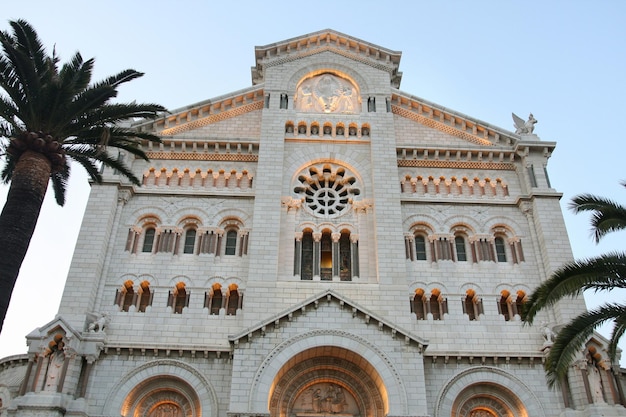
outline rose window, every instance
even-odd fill
[[[361,192],[355,185],[356,181],[355,177],[348,174],[344,168],[335,168],[328,165],[320,167],[314,166],[309,168],[298,176],[298,184],[294,189],[295,192],[303,197],[304,206],[313,214],[323,217],[335,217],[340,215],[347,211],[352,201],[353,196],[357,195]]]

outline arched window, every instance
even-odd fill
[[[411,301],[411,312],[413,312],[418,320],[425,320],[427,313],[427,301],[425,297],[424,290],[422,289],[417,289],[413,298]]]
[[[188,254],[192,254],[194,253],[196,237],[196,230],[192,228],[186,230],[184,242],[183,253]]]
[[[236,315],[237,310],[241,309],[242,305],[243,296],[239,292],[237,285],[231,284],[229,287],[228,297],[226,311],[226,315]]]
[[[442,296],[439,289],[433,289],[430,296],[428,305],[429,311],[432,314],[433,320],[442,320],[444,315],[444,314],[448,313],[447,299]]]
[[[478,320],[480,314],[484,314],[484,312],[481,298],[477,296],[475,291],[471,289],[468,289],[464,300],[462,304],[463,308],[463,313],[468,315],[470,321]]]
[[[226,232],[226,234],[225,255],[235,255],[236,253],[237,241],[237,231],[232,229]]]
[[[153,248],[155,237],[156,232],[155,228],[151,227],[145,230],[143,243],[142,248],[142,252],[147,253],[153,252]]]
[[[501,237],[496,237],[495,240],[496,258],[498,262],[506,262],[507,260],[506,256],[505,243],[503,238]]]
[[[209,315],[219,315],[220,309],[222,308],[223,300],[222,288],[219,283],[214,284],[209,292],[205,293],[205,302],[204,307],[209,309]]]
[[[168,307],[172,307],[173,314],[182,314],[184,307],[188,307],[190,293],[186,290],[186,286],[184,282],[179,282],[175,287],[174,291],[168,294]]]
[[[415,246],[416,254],[415,252],[416,260],[427,260],[426,244],[426,240],[424,236],[420,235],[416,235],[418,236],[415,236]]]
[[[352,268],[351,249],[350,232],[342,232],[340,237],[339,244],[339,276],[341,281],[351,281],[352,277]]]
[[[145,312],[147,307],[152,305],[153,294],[150,289],[150,283],[147,281],[143,281],[140,285],[138,296],[139,299],[138,304],[138,312]]]
[[[500,314],[504,316],[505,321],[510,321],[514,314],[510,300],[510,293],[506,290],[502,290],[500,299],[498,302],[498,309]]]
[[[461,262],[463,262],[467,261],[467,252],[466,247],[465,238],[462,236],[457,235],[455,238],[455,245],[457,260]]]
[[[332,273],[333,259],[332,248],[333,244],[331,234],[328,230],[322,233],[321,243],[320,262],[320,276],[321,280],[332,280]]]
[[[300,275],[302,280],[313,280],[313,246],[314,248],[313,240],[312,231],[308,230],[303,233],[302,240],[302,246],[301,250],[302,254],[301,259],[301,268]]]
[[[517,293],[517,296],[515,300],[516,313],[520,316],[521,320],[525,320],[525,316],[523,308],[523,305],[526,301],[526,295],[524,291],[519,290]]]
[[[134,290],[134,283],[131,279],[124,282],[121,289],[116,290],[115,305],[119,306],[121,311],[128,312],[131,306],[135,305],[136,301],[136,294]]]

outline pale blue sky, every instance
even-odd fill
[[[121,88],[120,101],[158,102],[172,110],[252,85],[250,67],[254,65],[254,47],[329,28],[402,53],[400,69],[403,73],[401,90],[512,131],[511,111],[525,118],[531,111],[539,121],[534,131],[542,140],[558,142],[548,168],[553,187],[563,193],[562,207],[577,193],[589,192],[626,202],[626,190],[618,184],[625,179],[623,150],[626,90],[626,1],[423,1],[413,0],[389,2],[361,1],[239,1],[221,2],[180,0],[175,2],[112,0],[98,2],[29,0],[23,2],[5,1],[0,10],[0,29],[7,30],[9,19],[25,18],[34,26],[43,41],[66,61],[77,49],[85,58],[96,57],[96,81],[129,67],[145,72],[146,76]],[[75,168],[65,209],[55,206],[50,192],[16,287],[0,341],[0,357],[26,352],[24,335],[55,317],[89,190],[84,174]],[[623,248],[623,234],[610,237],[599,246],[591,242],[587,217],[564,212],[575,257],[583,257]],[[587,298],[590,306],[609,297]],[[6,188],[0,188],[0,205],[4,202]]]

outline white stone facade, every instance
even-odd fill
[[[137,188],[107,168],[103,183],[93,186],[57,319],[29,334],[29,354],[0,361],[1,416],[235,416],[310,417],[328,415],[373,417],[394,416],[471,417],[624,415],[621,370],[605,365],[605,340],[593,337],[559,392],[546,387],[542,361],[550,340],[538,326],[524,326],[518,308],[532,289],[572,256],[559,204],[560,194],[550,186],[545,167],[555,144],[533,135],[519,135],[400,91],[400,54],[329,29],[254,49],[253,86],[185,108],[136,128],[162,135],[162,145],[145,145],[150,161],[124,159],[144,184]],[[554,330],[585,308],[582,300],[564,302],[538,319]],[[584,352],[598,357],[585,363]]]

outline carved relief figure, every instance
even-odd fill
[[[307,112],[338,113],[355,113],[360,111],[359,101],[355,87],[348,81],[332,74],[327,73],[306,80],[300,84],[297,90],[296,101],[296,110]]]

